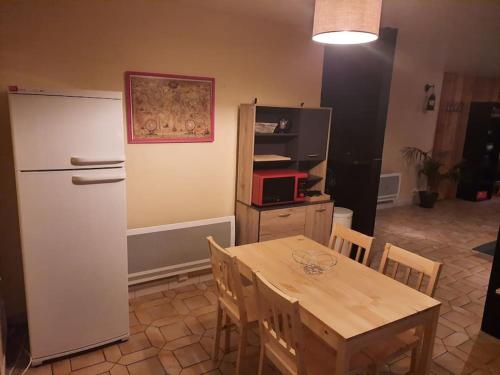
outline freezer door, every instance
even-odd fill
[[[128,333],[128,302],[127,271],[125,177],[123,168],[107,169],[40,172],[17,172],[18,191],[21,234],[31,353],[35,360],[78,350],[117,338]]]
[[[9,101],[14,152],[16,170],[45,170],[102,167],[120,165],[124,160],[124,136],[123,123],[122,100],[113,99],[68,96],[19,94],[9,93]]]

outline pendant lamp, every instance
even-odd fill
[[[320,43],[331,44],[358,44],[370,42],[378,39],[380,23],[382,0],[316,0],[315,5],[313,33],[313,40]]]

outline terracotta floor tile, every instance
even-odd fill
[[[37,367],[33,367],[28,370],[27,375],[52,375],[52,371],[51,366],[50,364],[46,365],[42,365]]]
[[[115,364],[110,371],[110,375],[129,375],[129,373],[127,367],[123,365],[117,364]]]
[[[185,336],[191,335],[191,332],[187,326],[183,321],[180,321],[170,325],[162,326],[160,329],[166,341],[172,341]]]
[[[442,340],[444,344],[448,347],[455,347],[460,345],[469,340],[469,336],[463,333],[458,332],[454,332],[454,333],[447,337]]]
[[[142,350],[125,355],[119,360],[119,364],[126,365],[128,365],[157,355],[159,351],[159,349],[154,347],[150,347],[150,348]]]
[[[109,362],[102,362],[102,363],[91,365],[92,366],[82,368],[71,373],[73,375],[99,375],[103,373],[108,372],[112,368],[114,364]]]
[[[148,339],[145,333],[138,333],[129,337],[128,341],[119,344],[120,351],[124,355],[129,354],[141,350],[151,347],[151,344]]]
[[[71,370],[71,366],[70,361],[69,359],[65,359],[52,363],[52,371],[53,375],[66,375],[70,374]]]
[[[75,356],[75,357],[71,358],[71,367],[73,371],[89,366],[100,363],[105,361],[104,353],[100,350],[95,350],[97,351],[93,351]]]
[[[194,310],[210,305],[210,301],[203,295],[198,295],[200,296],[196,296],[184,299],[183,301],[189,310]]]
[[[137,325],[140,324],[140,323],[137,318],[134,312],[130,312],[129,315],[129,326],[132,327]]]
[[[128,366],[127,367],[130,375],[165,375],[166,373],[160,361],[157,357],[152,357],[139,362],[134,363]]]
[[[166,317],[174,315],[177,315],[177,312],[172,303],[168,302],[170,303],[165,303],[145,310],[149,313],[153,320],[155,320]]]
[[[216,323],[216,311],[201,315],[197,317],[198,320],[202,325],[205,329],[209,329],[215,327]]]
[[[180,373],[182,369],[182,368],[174,355],[171,351],[166,350],[162,350],[158,355],[159,359],[168,375],[176,375]]]
[[[196,288],[190,291],[182,292],[176,294],[175,299],[185,299],[204,294],[204,291],[194,285],[195,287]]]
[[[212,371],[218,367],[218,364],[211,360],[207,360],[202,362],[201,362],[192,366],[185,368],[181,371],[181,375],[194,375],[205,374],[209,371]]]
[[[189,335],[191,336],[187,336],[171,341],[167,342],[164,347],[164,349],[169,350],[174,350],[190,345],[199,341],[201,337],[200,335]]]
[[[162,348],[166,341],[159,328],[158,327],[150,326],[145,331],[145,333],[149,340],[153,347]]]
[[[209,355],[205,351],[199,343],[197,343],[182,348],[174,351],[175,356],[183,368],[184,367],[188,367],[206,360],[209,359]]]
[[[193,334],[203,334],[205,331],[204,327],[202,326],[196,317],[191,316],[187,316],[184,320],[184,322],[188,327]]]
[[[121,358],[122,354],[118,346],[119,345],[113,345],[105,347],[104,346],[103,350],[105,357],[108,362],[116,362]]]

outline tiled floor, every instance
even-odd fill
[[[433,373],[437,375],[446,374],[500,374],[500,341],[479,331],[486,288],[491,265],[491,257],[473,252],[472,247],[495,239],[500,219],[500,199],[488,202],[476,203],[457,201],[440,202],[434,210],[428,210],[413,206],[383,210],[378,213],[376,235],[376,249],[373,267],[379,261],[384,242],[390,242],[444,263],[444,267],[436,295],[443,303],[434,353]],[[28,371],[32,375],[87,375],[214,374],[234,374],[235,351],[228,353],[216,364],[209,359],[215,322],[215,289],[211,281],[163,291],[161,286],[156,286],[154,294],[134,293],[139,296],[130,300],[130,316],[131,336],[129,341],[39,367]],[[255,375],[258,352],[258,337],[253,333],[249,339],[251,343],[245,373]],[[401,357],[385,368],[385,373],[403,374],[409,365],[408,357]],[[266,374],[278,373],[269,366]],[[231,342],[236,344],[236,332]]]

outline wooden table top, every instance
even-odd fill
[[[260,271],[270,282],[289,295],[298,299],[301,306],[307,311],[346,340],[353,338],[439,305],[440,302],[353,260],[333,252],[328,248],[302,235],[234,247],[227,249],[237,257],[240,265],[240,271],[247,277],[251,276],[251,271]],[[292,255],[294,250],[310,250],[326,252],[336,257],[338,263],[322,275],[309,275],[304,272],[303,266],[295,261]]]

